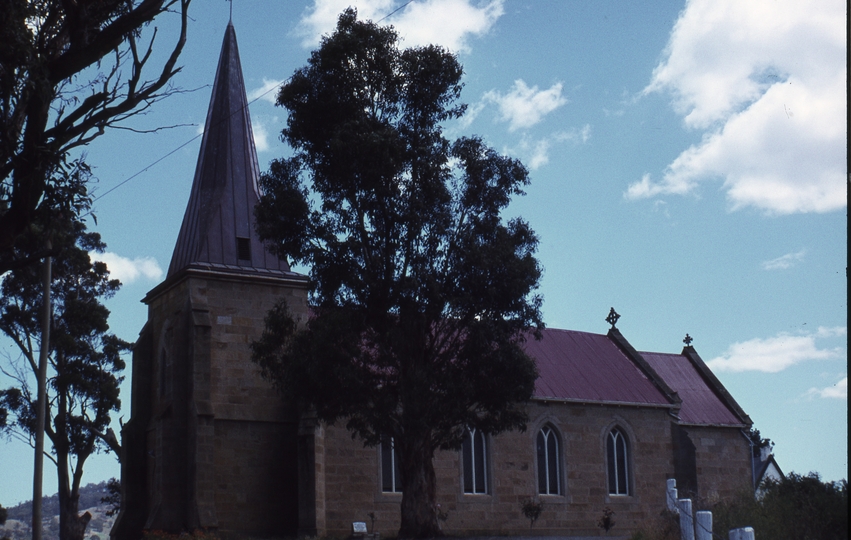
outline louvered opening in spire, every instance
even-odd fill
[[[289,271],[289,264],[270,253],[256,235],[254,224],[254,208],[259,198],[259,169],[235,33],[233,25],[229,23],[226,30],[214,83],[194,179],[188,204],[168,272],[168,277],[191,265],[231,267],[244,271]]]

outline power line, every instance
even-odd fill
[[[121,187],[159,163],[193,142],[203,135],[203,132],[193,137],[144,167],[118,184],[114,186],[102,194],[92,199],[93,204],[112,192]],[[241,108],[233,112],[230,116],[233,116],[239,113],[274,90],[276,90],[290,79],[284,79],[274,85]],[[94,210],[91,210],[80,217],[85,217],[91,214]],[[223,118],[220,123],[226,121]]]
[[[379,23],[383,21],[391,16],[397,12],[401,10],[414,1],[415,0],[409,0],[409,1],[405,3],[401,6],[377,21],[374,22]]]
[[[102,194],[92,199],[93,204],[147,171],[151,168],[193,142],[204,134],[202,133],[193,137],[144,167],[118,184],[109,189]],[[290,79],[288,78],[277,83],[251,101],[247,103],[245,107],[248,107],[271,92],[279,88]],[[377,21],[378,24],[412,3],[415,0],[410,0]],[[243,108],[231,113],[231,116],[242,112]],[[92,210],[80,217],[85,217],[91,214]],[[231,3],[231,11],[232,9],[232,1]]]

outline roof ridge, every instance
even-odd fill
[[[750,426],[754,423],[720,381],[709,368],[698,354],[693,346],[688,345],[683,348],[681,355],[687,358],[697,370],[699,374],[708,384],[712,390],[733,413],[746,425]]]
[[[613,327],[608,332],[606,336],[640,369],[663,394],[668,399],[674,404],[681,405],[682,401],[677,391],[673,390],[664,380],[641,355],[626,339],[617,328]]]

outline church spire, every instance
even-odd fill
[[[256,235],[254,224],[254,208],[259,198],[258,180],[259,170],[234,27],[229,21],[225,34],[209,107],[190,197],[168,272],[168,278],[189,266],[235,270],[241,272],[289,272],[289,264],[270,253]]]

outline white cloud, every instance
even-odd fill
[[[549,138],[543,138],[530,145],[531,155],[527,160],[529,168],[532,170],[536,170],[549,162],[549,150],[553,140]]]
[[[834,211],[845,207],[846,135],[845,4],[837,0],[784,1],[691,0],[674,26],[663,60],[657,67],[644,93],[665,92],[672,94],[674,110],[683,115],[686,127],[704,131],[704,139],[681,153],[667,168],[657,183],[648,174],[627,189],[628,199],[691,193],[702,180],[721,179],[732,211],[750,206],[771,214],[785,214]]]
[[[545,90],[539,90],[537,86],[528,87],[523,80],[517,79],[510,91],[504,95],[494,90],[487,92],[483,97],[483,101],[496,104],[500,113],[500,120],[509,122],[509,131],[528,128],[540,122],[546,115],[565,104],[569,101],[562,96],[563,83],[557,83]]]
[[[843,399],[847,400],[847,391],[848,379],[847,376],[835,384],[824,388],[820,389],[814,387],[809,389],[804,396],[811,397],[815,397],[839,399]]]
[[[125,284],[131,283],[141,278],[153,281],[157,281],[163,278],[163,272],[156,260],[152,257],[144,257],[131,259],[109,252],[99,253],[90,251],[89,256],[94,261],[100,261],[105,263],[110,273],[111,278],[118,279]]]
[[[839,337],[845,336],[847,333],[847,327],[819,327],[816,332],[816,336],[820,338]]]
[[[463,117],[459,120],[459,127],[462,129],[466,129],[475,121],[479,114],[483,111],[487,104],[483,101],[478,102],[478,103],[468,106],[465,112]]]
[[[577,144],[585,143],[590,137],[591,126],[587,124],[581,128],[565,131],[556,132],[546,137],[540,139],[534,140],[524,137],[516,148],[506,150],[506,153],[520,157],[530,170],[536,170],[548,163],[550,151],[554,145],[561,143],[570,142]]]
[[[766,339],[756,338],[747,341],[732,344],[724,355],[708,361],[707,364],[712,370],[737,372],[748,371],[756,371],[775,373],[802,362],[813,360],[822,360],[840,357],[844,354],[841,348],[827,349],[819,349],[816,345],[816,339],[843,335],[847,333],[845,327],[827,328],[821,327],[815,334],[803,335],[792,335],[785,332]]]
[[[249,92],[247,96],[248,101],[251,102],[258,98],[275,105],[278,93],[277,91],[284,81],[276,80],[271,80],[264,77],[263,80],[263,84],[259,87]]]
[[[802,250],[796,253],[789,253],[774,259],[762,262],[762,267],[766,270],[772,270],[787,269],[802,261],[806,253],[806,250]]]
[[[296,31],[305,47],[315,47],[319,42],[321,36],[333,33],[339,14],[349,6],[358,8],[358,19],[379,21],[383,24],[392,24],[402,37],[404,46],[411,47],[436,43],[456,52],[465,52],[470,50],[468,41],[471,37],[486,34],[503,12],[503,0],[492,0],[486,3],[479,3],[468,0],[422,0],[405,3],[395,0],[314,0],[314,5],[306,10],[300,21]]]
[[[268,131],[265,125],[261,120],[252,118],[251,122],[254,141],[257,152],[266,152],[269,148],[268,135]]]

